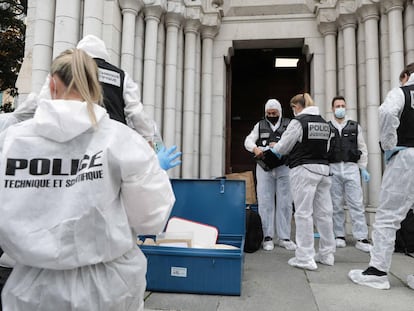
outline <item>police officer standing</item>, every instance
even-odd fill
[[[414,129],[414,62],[404,68],[399,77],[402,87],[396,87],[389,92],[379,108],[380,141],[384,154],[386,165],[382,180],[379,204],[376,212],[372,235],[373,246],[370,252],[371,257],[368,268],[364,270],[360,269],[351,270],[347,276],[355,283],[378,289],[390,289],[388,274],[391,264],[395,244],[396,232],[400,227],[401,222],[406,216],[409,210],[414,204],[414,194],[412,190],[414,186],[414,139],[413,135]],[[408,287],[414,288],[414,276],[410,274],[407,278]]]
[[[278,240],[278,245],[289,250],[295,250],[296,246],[294,242],[290,240],[291,230],[292,206],[292,200],[289,179],[289,169],[284,160],[281,161],[275,157],[269,149],[279,140],[282,134],[286,129],[291,119],[282,117],[282,109],[278,100],[274,99],[269,99],[265,105],[265,118],[256,123],[252,131],[245,139],[244,145],[247,150],[253,153],[258,161],[256,168],[258,207],[262,221],[264,238],[263,245],[263,249],[267,251],[273,250],[274,246],[273,238],[275,231],[275,223]],[[270,157],[275,158],[276,161],[272,161]],[[275,206],[275,194],[276,196],[276,209]]]
[[[289,259],[288,264],[292,266],[309,270],[317,270],[317,262],[332,266],[334,263],[335,241],[333,233],[332,216],[332,204],[330,194],[331,178],[329,173],[328,150],[328,144],[330,136],[330,126],[321,116],[311,97],[308,93],[295,95],[291,100],[291,106],[296,118],[291,121],[279,141],[274,146],[272,150],[278,157],[289,154],[290,179],[293,198],[295,206],[296,239],[297,247],[294,258]],[[315,255],[314,242],[314,221],[320,236],[318,253]]]
[[[369,252],[371,247],[368,240],[368,227],[366,221],[363,203],[363,195],[360,177],[367,183],[370,178],[369,174],[366,169],[367,163],[367,148],[362,133],[360,125],[355,121],[348,119],[346,115],[346,103],[344,97],[340,96],[335,96],[332,101],[332,108],[334,115],[333,121],[329,121],[332,134],[330,144],[329,159],[332,176],[331,194],[333,206],[333,226],[336,239],[336,247],[346,247],[345,234],[345,214],[343,202],[346,202],[350,214],[352,225],[352,232],[356,242],[355,247],[360,250],[365,252]]]

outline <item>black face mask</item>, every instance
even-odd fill
[[[278,122],[279,118],[278,116],[267,116],[266,119],[274,125]]]

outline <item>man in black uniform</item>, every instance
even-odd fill
[[[361,175],[366,183],[370,177],[366,169],[368,160],[368,153],[360,125],[355,121],[348,119],[346,112],[346,103],[344,97],[340,96],[335,96],[332,101],[332,109],[335,117],[329,123],[333,134],[330,141],[329,160],[332,176],[331,194],[333,206],[333,226],[336,239],[336,245],[338,248],[346,246],[345,235],[345,214],[343,202],[346,202],[350,215],[352,226],[352,232],[356,242],[355,247],[360,250],[369,253],[371,246],[368,241],[368,227],[366,222],[365,209],[363,203],[363,194],[361,184]]]

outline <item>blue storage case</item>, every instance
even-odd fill
[[[140,245],[141,249],[148,259],[147,278],[147,291],[175,292],[228,295],[240,295],[243,269],[245,222],[245,181],[238,180],[215,179],[211,180],[189,179],[171,179],[172,185],[176,197],[176,201],[170,217],[175,216],[210,225],[217,227],[219,234],[217,243],[235,245],[239,249],[206,249]]]

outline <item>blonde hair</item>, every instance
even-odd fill
[[[314,102],[310,95],[308,93],[304,93],[302,94],[298,94],[291,98],[293,99],[290,100],[290,104],[299,105],[303,107],[303,108],[307,107],[314,106]]]
[[[51,66],[51,75],[57,75],[67,88],[64,94],[68,94],[72,91],[76,91],[87,104],[87,108],[90,120],[93,126],[96,126],[97,122],[93,104],[100,104],[102,101],[102,90],[98,78],[98,68],[94,60],[83,51],[79,49],[70,49],[63,52],[55,58]]]

